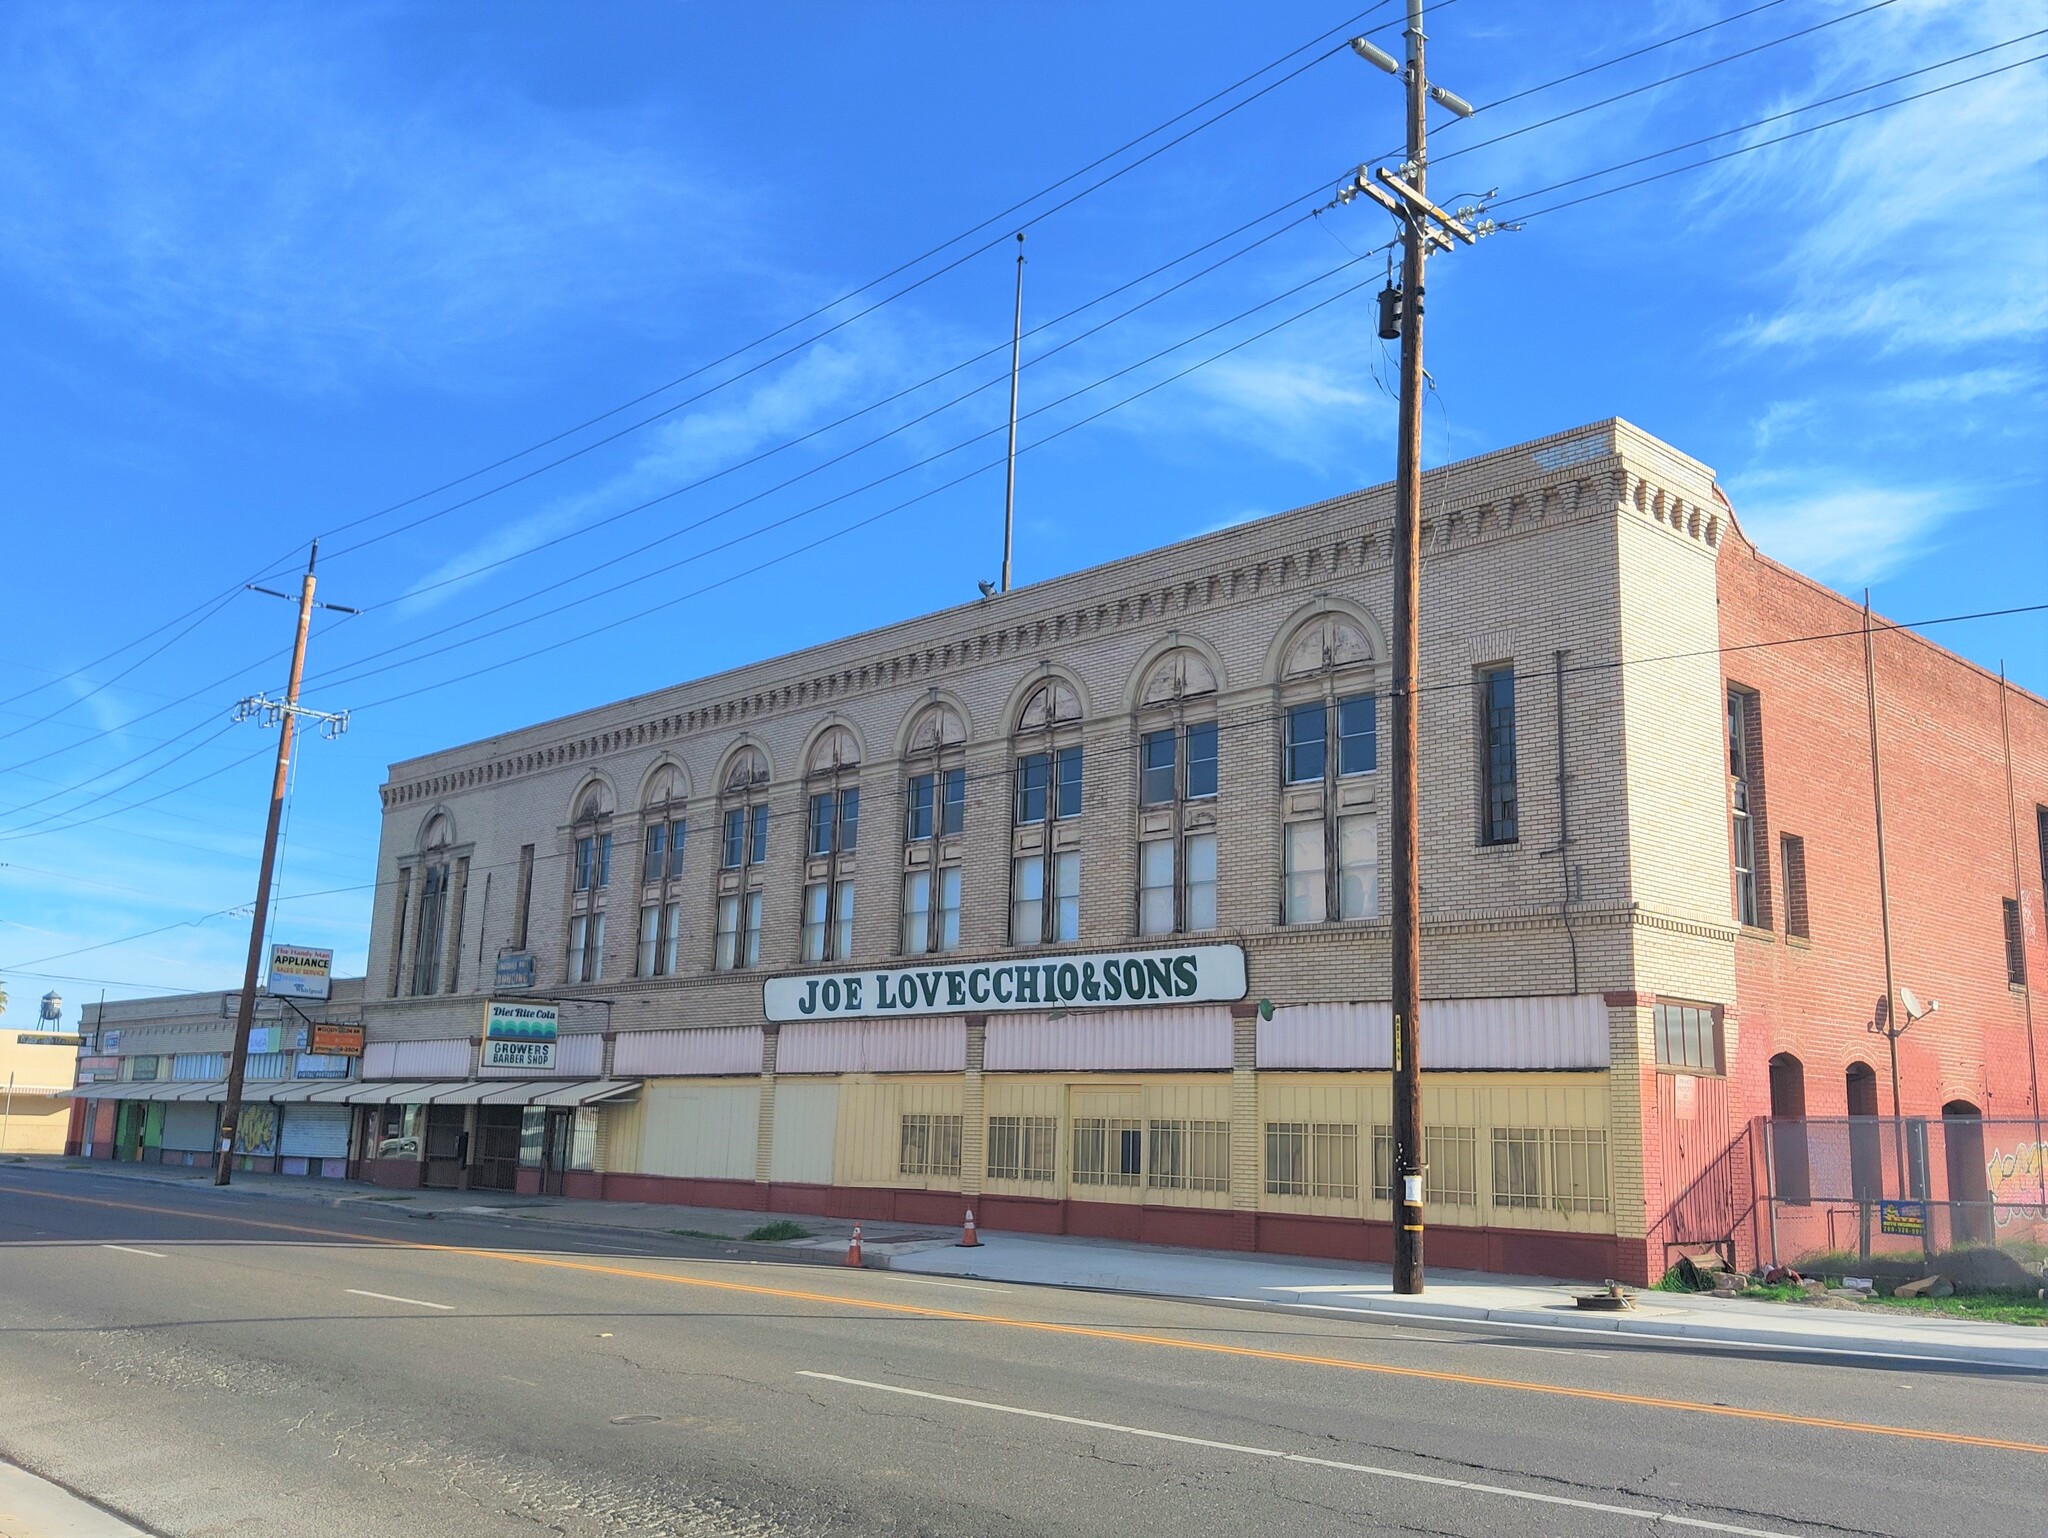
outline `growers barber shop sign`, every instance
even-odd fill
[[[1124,1008],[1240,1000],[1247,994],[1244,952],[1236,945],[1212,945],[1169,950],[1081,954],[1010,961],[820,973],[774,978],[764,983],[764,1008],[768,1021],[785,1022],[835,1018],[905,1016],[1106,1007]]]

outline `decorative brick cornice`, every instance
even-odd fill
[[[908,685],[930,685],[967,669],[1012,657],[1039,658],[1060,646],[1137,627],[1150,628],[1264,594],[1306,591],[1391,565],[1389,487],[1380,487],[1297,509],[1278,522],[1329,520],[1320,528],[1275,528],[1276,543],[1171,581],[1134,584],[1119,593],[904,647],[900,651],[495,756],[477,763],[381,787],[380,796],[387,809],[720,730]],[[1597,455],[1553,469],[1500,479],[1482,495],[1436,500],[1425,477],[1424,549],[1439,557],[1506,538],[1550,531],[1593,517],[1612,517],[1632,503],[1672,529],[1713,545],[1719,540],[1722,514],[1685,501],[1631,472],[1603,438]],[[1191,565],[1223,552],[1189,551]],[[619,708],[646,709],[644,697]]]

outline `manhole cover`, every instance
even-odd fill
[[[658,1422],[664,1419],[660,1414],[641,1413],[616,1416],[610,1418],[610,1424],[623,1426],[630,1425],[638,1425]]]

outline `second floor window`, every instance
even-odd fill
[[[769,809],[767,803],[769,772],[766,758],[757,747],[741,748],[728,763],[721,784],[719,869],[715,879],[714,968],[727,970],[757,966],[760,958],[763,868],[768,856]]]
[[[1074,688],[1061,678],[1048,675],[1027,696],[1016,723],[1014,797],[1011,860],[1010,942],[1016,946],[1074,942],[1079,936],[1080,882],[1080,820],[1083,809],[1083,758],[1079,698]]]
[[[1215,806],[1218,784],[1218,726],[1214,720],[1177,723],[1140,731],[1137,927],[1141,936],[1207,931],[1216,926],[1217,848]],[[1176,696],[1176,714],[1186,709],[1185,696]]]
[[[680,886],[688,840],[685,816],[685,785],[678,767],[664,763],[650,775],[642,795],[643,820],[640,907],[634,967],[636,977],[671,976],[678,971],[685,907]]]
[[[1281,682],[1282,922],[1288,926],[1377,918],[1379,911],[1379,871],[1376,791],[1378,712],[1373,673],[1374,648],[1362,625],[1349,614],[1333,613],[1310,619],[1288,648]]]
[[[610,832],[594,832],[578,836],[575,841],[574,856],[575,890],[580,893],[602,889],[609,885],[612,839]]]
[[[807,807],[800,936],[803,962],[845,961],[853,952],[855,887],[854,864],[858,844],[860,789],[857,781],[860,759],[857,741],[845,726],[829,727],[810,750],[805,776]]]
[[[908,814],[906,836],[909,841],[916,842],[960,834],[964,826],[966,775],[964,768],[951,768],[937,772],[912,775],[908,782]]]
[[[1517,843],[1519,835],[1517,781],[1517,723],[1512,664],[1483,668],[1478,675],[1480,730],[1482,806],[1481,842],[1488,844]]]
[[[1730,787],[1731,847],[1735,915],[1741,925],[1756,926],[1761,922],[1757,867],[1757,836],[1752,810],[1752,736],[1755,728],[1753,695],[1733,688],[1727,693],[1727,734]]]
[[[906,756],[904,844],[902,858],[900,951],[907,956],[955,951],[961,944],[961,895],[967,779],[964,761],[966,730],[960,713],[936,698],[913,720]]]
[[[608,789],[602,782],[592,782],[579,796],[570,833],[571,887],[564,978],[570,984],[597,982],[602,977],[606,906],[610,882],[613,844],[612,821],[613,808]]]

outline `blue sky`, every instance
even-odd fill
[[[1,592],[11,624],[0,658],[0,966],[19,1024],[50,985],[72,1000],[238,984],[272,737],[228,716],[241,694],[281,687],[290,611],[236,585],[259,574],[280,587],[322,531],[321,596],[368,611],[318,622],[306,701],[357,712],[348,735],[301,751],[273,934],[363,962],[384,767],[391,761],[968,598],[998,562],[1013,228],[1030,219],[1027,325],[1055,319],[1284,205],[1285,211],[1028,339],[1026,445],[1361,282],[1369,285],[1021,457],[1017,573],[1020,584],[1391,476],[1392,380],[1371,325],[1387,220],[1362,203],[1302,219],[1349,167],[1399,141],[1397,84],[1339,51],[1362,3],[566,7],[478,4],[41,5],[0,10]],[[1427,456],[1434,463],[1618,413],[1710,464],[1763,548],[1907,621],[2048,599],[2044,434],[2048,63],[2037,63],[1537,219],[1431,268]],[[1503,218],[2048,52],[2048,3],[1781,3],[1443,128],[1433,146],[1438,196],[1501,189]],[[1757,0],[1455,1],[1431,13],[1432,74],[1482,105],[1755,7]],[[1161,144],[1157,137],[859,298],[833,302],[1311,41],[1315,46],[1171,130],[1177,133],[1301,65],[1296,76],[1056,213],[1049,206]],[[1941,641],[2048,693],[2048,624],[2042,616],[1944,626]],[[461,479],[816,313],[779,337],[499,470]],[[1538,189],[1729,129],[1704,147],[1545,195]],[[1916,77],[1809,112],[1792,111],[1918,69]],[[812,551],[800,546],[930,493]]]

